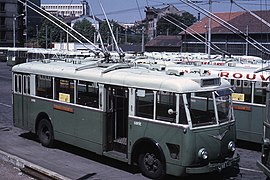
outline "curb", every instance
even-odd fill
[[[32,163],[16,156],[9,154],[1,150],[0,151],[0,159],[13,164],[14,165],[20,168],[20,169],[24,169],[25,168],[29,170],[30,169],[32,170],[30,171],[36,172],[39,174],[40,174],[54,180],[70,180],[72,179],[63,176],[57,173],[44,168],[38,165]]]

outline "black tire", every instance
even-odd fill
[[[54,142],[54,139],[53,128],[50,122],[46,119],[42,119],[39,124],[38,127],[37,135],[38,135],[39,140],[43,146],[48,147],[52,147]]]
[[[144,152],[146,153],[142,153],[139,155],[138,162],[139,167],[143,175],[149,178],[154,179],[161,179],[164,177],[165,173],[164,166],[164,161],[163,163],[158,153],[154,152]]]

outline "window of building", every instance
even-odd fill
[[[99,90],[97,84],[93,83],[94,82],[79,81],[77,85],[77,104],[83,105],[86,106],[98,108],[99,106]]]
[[[0,31],[0,40],[2,41],[6,41],[6,31]]]
[[[0,10],[1,12],[5,11],[5,2],[0,2]]]

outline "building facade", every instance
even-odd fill
[[[169,5],[163,8],[146,7],[145,11],[146,15],[145,21],[146,25],[146,33],[148,36],[148,37],[150,40],[157,36],[157,24],[158,20],[162,18],[164,16],[168,14],[176,14],[180,16],[182,16],[183,12],[186,12],[184,11],[179,11],[176,7],[172,5]]]
[[[90,9],[87,1],[85,0],[81,1],[81,4],[41,4],[41,7],[51,14],[59,16],[59,15],[63,17],[71,16],[75,17],[79,17],[83,15],[89,15],[89,9]]]
[[[34,27],[34,28],[39,25],[40,21],[40,16],[35,12],[34,11],[23,4],[23,3],[27,2],[24,0],[20,0],[23,2],[19,2],[18,0],[0,0],[0,47],[21,47],[25,46],[25,42],[27,41],[28,35],[28,34],[33,34],[26,29],[32,29],[29,27]],[[40,6],[40,0],[31,0],[31,2],[38,6]]]
[[[23,35],[25,27],[24,26],[24,9],[23,5],[16,0],[0,0],[0,46],[3,47],[23,46]]]
[[[232,12],[216,13],[214,14],[223,20],[231,26],[228,27],[234,27],[233,30],[226,27],[212,20],[209,27],[208,18],[206,17],[202,19],[188,28],[189,33],[185,32],[181,32],[182,38],[182,47],[183,51],[190,52],[204,52],[208,53],[208,47],[204,44],[207,44],[209,40],[208,34],[210,28],[211,34],[210,42],[217,46],[221,49],[233,55],[248,55],[259,56],[265,59],[270,59],[270,52],[266,52],[268,51],[263,48],[270,50],[270,27],[262,22],[263,19],[267,22],[270,22],[270,10],[265,10],[263,11],[251,11],[261,18],[261,19],[256,18],[248,12]],[[194,38],[190,33],[194,35],[199,38],[201,38],[189,29],[191,29],[198,33],[205,38],[204,41],[206,42],[201,42]],[[214,54],[218,52],[211,50],[210,54]]]

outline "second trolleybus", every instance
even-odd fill
[[[47,60],[24,63],[12,67],[13,85],[13,117],[15,126],[37,134],[42,145],[49,147],[53,145],[54,140],[65,142],[111,158],[119,160],[139,167],[143,175],[154,179],[162,177],[166,174],[181,176],[188,174],[205,173],[221,170],[228,167],[237,166],[240,158],[235,152],[235,121],[232,106],[230,83],[220,77],[188,73],[184,74],[176,74],[172,71],[160,72],[138,67],[128,64],[97,63],[80,61],[73,62],[53,61]]]
[[[236,136],[237,140],[241,140],[250,142],[255,143],[262,143],[263,127],[263,120],[265,116],[266,98],[266,88],[269,83],[270,73],[267,71],[255,72],[267,64],[238,64],[232,63],[224,64],[226,63],[211,65],[206,65],[199,63],[195,64],[190,65],[184,64],[170,65],[166,67],[172,69],[179,72],[206,71],[210,74],[219,76],[228,80],[232,86],[233,90],[232,96],[234,112],[236,123]]]

